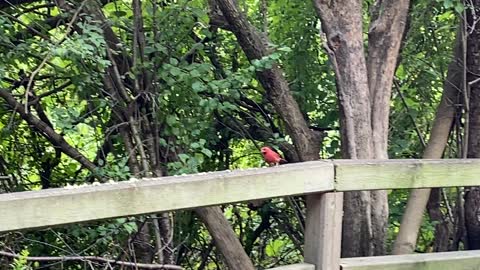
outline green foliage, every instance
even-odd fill
[[[457,13],[462,13],[464,10],[465,9],[463,1],[457,0],[437,0],[437,2],[442,3],[444,8],[449,9],[453,8]]]
[[[446,77],[447,67],[451,60],[454,45],[456,22],[457,18],[453,12],[436,3],[420,1],[415,3],[415,7],[411,16],[412,19],[410,29],[419,29],[415,31],[409,31],[407,40],[402,51],[402,61],[396,71],[396,82],[392,91],[393,95],[392,113],[390,118],[392,130],[390,137],[389,156],[397,158],[420,158],[423,148],[418,133],[427,141],[435,111],[443,90],[443,85]]]
[[[239,169],[265,166],[258,149],[266,144],[278,149],[285,143],[291,143],[287,130],[256,77],[256,73],[278,65],[284,73],[291,91],[312,128],[329,129],[323,142],[320,158],[340,158],[339,116],[335,77],[319,34],[321,26],[311,1],[269,0],[265,14],[261,9],[262,2],[255,0],[238,1],[250,22],[268,36],[270,55],[248,62],[233,33],[211,25],[206,0],[142,1],[144,42],[141,52],[134,36],[134,15],[131,1],[108,1],[102,8],[108,24],[101,22],[90,12],[80,12],[71,29],[62,23],[54,25],[44,23],[57,15],[60,22],[70,22],[73,13],[47,6],[23,13],[37,4],[30,4],[8,10],[13,16],[0,15],[0,88],[9,91],[18,102],[25,102],[26,83],[14,88],[15,82],[27,81],[34,71],[45,62],[33,79],[32,94],[42,97],[38,103],[41,108],[32,103],[28,108],[36,118],[46,116],[55,132],[97,166],[94,174],[104,180],[122,181],[145,173],[143,168],[136,168],[132,161],[144,162],[164,174],[172,175],[231,169]],[[412,1],[410,19],[397,70],[391,105],[391,125],[389,141],[389,158],[419,158],[424,150],[418,135],[427,140],[435,110],[441,95],[458,23],[458,16],[465,8],[460,0],[422,1]],[[0,98],[0,174],[12,175],[13,181],[0,185],[0,191],[19,191],[86,183],[94,180],[92,174],[72,158],[58,152],[59,146],[51,143],[46,136],[24,121]],[[262,268],[302,261],[302,227],[305,205],[302,198],[295,198],[295,205],[282,199],[272,199],[257,211],[252,211],[244,204],[224,205],[224,212],[255,264]],[[12,263],[13,269],[32,269],[23,257],[49,254],[53,256],[74,253],[119,258],[132,255],[125,251],[126,243],[132,243],[142,224],[151,224],[151,218],[136,217],[107,220],[25,233],[25,238],[14,235],[8,244],[22,251],[22,257]],[[175,255],[179,263],[189,268],[215,269],[225,267],[206,229],[192,211],[178,211],[171,222],[175,225],[173,239]],[[389,196],[390,224],[388,230],[389,248],[396,236],[408,193],[404,191],[392,191]],[[427,219],[422,225],[417,250],[428,251],[432,244],[434,223]],[[113,45],[104,39],[104,30],[109,26],[118,39]],[[364,28],[368,31],[369,7],[374,1],[364,1]],[[134,139],[132,124],[139,129],[140,144]],[[80,269],[73,263],[66,263],[63,269]],[[121,77],[112,79],[112,69],[117,69]],[[127,93],[125,99],[117,90],[122,86]],[[38,33],[29,32],[25,25],[34,26]],[[140,156],[140,146],[144,149],[146,159]],[[74,7],[80,2],[68,1]]]
[[[27,260],[27,258],[29,255],[29,251],[26,249],[25,249],[21,251],[20,256],[19,258],[15,258],[12,264],[10,265],[12,270],[29,270],[33,269],[29,264]]]

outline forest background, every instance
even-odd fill
[[[479,158],[480,152],[480,0],[343,0],[339,1],[245,0],[88,0],[79,1],[6,0],[0,2],[0,176],[0,192],[5,193],[150,177],[265,166],[258,149],[265,145],[275,148],[291,163],[319,159]],[[109,269],[105,259],[149,265],[183,266],[188,269],[254,269],[253,265],[265,268],[302,261],[303,239],[307,201],[302,196],[291,199],[273,199],[256,204],[241,203],[201,209],[123,218],[0,235],[1,269]],[[400,190],[344,193],[343,257],[471,249],[480,249],[479,188],[448,188],[412,191]],[[66,263],[57,261],[64,256],[77,257]],[[80,256],[94,256],[98,259],[85,260]],[[121,269],[121,264],[113,263],[110,268]]]

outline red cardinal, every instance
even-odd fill
[[[262,147],[261,150],[261,152],[266,163],[267,163],[271,166],[276,165],[287,163],[288,162],[284,159],[276,152],[269,147]]]

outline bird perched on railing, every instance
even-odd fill
[[[272,149],[272,148],[266,146],[261,148],[261,153],[263,157],[265,162],[269,164],[269,166],[277,166],[283,164],[288,163],[287,161],[280,156],[281,155]],[[248,203],[248,207],[252,210],[256,210],[263,206],[267,200],[263,199],[258,199],[260,200],[255,200],[251,201]]]
[[[280,156],[281,155],[272,149],[273,148],[267,147],[266,146],[261,148],[261,152],[265,162],[269,164],[269,166],[278,166],[278,165],[287,163],[287,161]]]

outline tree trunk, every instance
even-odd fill
[[[468,119],[469,123],[467,133],[468,131],[468,158],[480,158],[480,67],[480,28],[477,17],[480,10],[480,0],[472,0],[469,4],[465,3],[467,9],[466,13],[467,22],[466,33],[468,30],[467,43],[467,89],[467,96],[469,103],[467,112],[469,115]],[[480,188],[473,187],[466,191],[465,198],[465,222],[467,231],[468,249],[480,249]]]
[[[442,157],[444,150],[446,146],[455,114],[456,109],[454,105],[456,104],[460,94],[458,89],[461,89],[463,64],[461,62],[463,52],[462,47],[461,31],[459,29],[455,44],[453,60],[448,66],[447,77],[444,83],[444,88],[440,104],[438,105],[428,144],[423,153],[423,158],[428,159],[437,159]],[[393,249],[393,255],[405,254],[412,253],[415,248],[419,230],[423,217],[424,211],[430,196],[430,189],[416,189],[411,191],[407,204],[405,212],[402,217],[399,233],[395,241]]]
[[[332,10],[320,1],[315,1],[317,10],[322,21],[322,26],[327,36],[329,46],[332,51],[337,80],[337,89],[341,116],[340,117],[342,152],[343,158],[360,159],[370,159],[374,157],[372,141],[370,101],[366,64],[364,55],[362,29],[362,6],[360,1],[342,1]],[[342,237],[342,257],[368,256],[373,254],[373,247],[370,241],[373,237],[371,214],[370,193],[365,191],[358,192],[347,192],[344,196],[344,217]]]
[[[480,248],[480,218],[479,220],[480,214],[480,189],[477,187],[472,187],[466,192],[465,197],[465,222],[467,233],[468,249],[475,250]]]
[[[371,123],[372,131],[374,158],[379,159],[388,159],[388,141],[389,119],[391,92],[392,85],[401,43],[406,24],[409,5],[409,0],[401,0],[397,1],[384,1],[383,6],[376,4],[375,8],[381,8],[382,12],[373,14],[369,32],[367,66],[370,95],[371,103],[372,119]],[[371,212],[373,228],[373,254],[383,254],[386,252],[385,248],[386,230],[388,226],[388,197],[386,191],[372,191],[370,195],[372,207]]]
[[[480,218],[479,220],[480,214],[480,189],[477,187],[473,187],[466,191],[465,198],[465,222],[467,233],[468,249],[475,250],[480,248]]]
[[[149,264],[153,262],[154,256],[154,250],[151,244],[150,245],[151,239],[151,232],[150,227],[148,221],[137,221],[137,225],[139,228],[138,232],[132,236],[130,241],[134,258],[136,262],[141,263],[145,263]]]
[[[433,245],[433,252],[444,252],[448,250],[451,231],[450,225],[448,221],[445,217],[441,210],[440,206],[441,200],[441,189],[437,188],[436,189],[432,189],[428,203],[427,207],[429,214],[431,220],[438,223],[435,227],[435,237]]]
[[[229,269],[234,270],[236,269],[241,270],[253,270],[255,269],[250,259],[241,244],[235,233],[226,219],[218,205],[214,207],[208,207],[200,208],[195,210],[196,214],[200,217],[202,221],[206,226],[214,241],[216,246],[221,252]]]
[[[358,159],[387,158],[388,123],[391,88],[396,62],[405,25],[409,1],[376,1],[376,9],[383,12],[374,14],[369,33],[369,39],[368,62],[365,56],[362,24],[363,14],[362,5],[363,1],[355,0],[332,1],[314,0],[315,7],[322,22],[322,28],[327,38],[326,48],[334,67],[336,73],[338,97],[339,101],[342,148],[344,158]],[[363,191],[346,193],[344,197],[344,213],[342,252],[342,256],[346,257],[380,255],[385,253],[385,245],[388,210],[387,196],[385,191],[378,191],[372,192]]]

